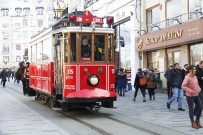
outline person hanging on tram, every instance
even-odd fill
[[[28,62],[27,61],[23,72],[24,73],[23,76],[23,81],[22,79],[23,85],[23,92],[25,96],[28,96],[29,86],[29,67],[30,63]]]

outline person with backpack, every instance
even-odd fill
[[[133,101],[137,101],[136,100],[137,95],[139,88],[143,96],[143,102],[146,102],[145,94],[146,84],[146,79],[144,73],[143,73],[141,68],[139,68],[137,74],[136,72],[135,82],[134,80],[134,85],[135,91]]]
[[[156,76],[153,69],[149,69],[146,77],[147,79],[147,87],[149,95],[149,99],[151,102],[152,98],[153,96],[153,100],[155,100],[155,96],[156,82]]]

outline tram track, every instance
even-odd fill
[[[85,120],[82,117],[81,119],[81,114],[83,113],[87,113],[88,111],[88,115],[89,115],[95,118],[101,117],[103,118],[98,118],[103,120],[101,121],[113,121],[110,123],[115,123],[110,125],[115,125],[119,123],[119,124],[123,125],[120,127],[127,126],[133,128],[134,130],[138,130],[145,134],[154,135],[162,135],[153,131],[151,131],[140,126],[137,126],[131,123],[115,118],[105,115],[99,112],[96,112],[90,109],[83,109],[87,112],[81,111],[78,112],[82,112],[78,114],[80,115],[72,115],[72,113],[70,112],[65,112],[61,111],[62,114],[71,119],[91,129],[100,134],[105,135],[112,135],[114,134],[112,130],[107,129],[103,128],[103,129],[99,126],[95,124],[92,124],[91,121]],[[20,91],[8,86],[8,88],[13,90],[19,94],[23,94]],[[42,102],[36,101],[39,103],[45,105],[43,106],[47,106],[42,103]],[[91,117],[87,118],[90,119],[91,119]],[[92,116],[95,115],[97,116]],[[105,120],[106,119],[108,120]]]
[[[161,134],[154,132],[145,128],[143,128],[139,126],[137,126],[133,124],[127,122],[114,118],[108,116],[100,113],[99,112],[95,112],[91,111],[91,112],[96,113],[96,114],[104,117],[109,119],[120,123],[131,127],[139,130],[150,134],[153,135],[161,135]]]
[[[151,135],[162,135],[160,134],[155,132],[135,125],[118,119],[107,116],[98,112],[95,112],[91,110],[88,109],[84,109],[87,111],[98,116],[100,116],[107,119],[120,124],[123,126],[127,126],[133,128],[133,129],[138,130],[145,134],[145,133]],[[64,115],[76,121],[77,121],[82,124],[90,128],[103,135],[113,135],[112,131],[109,131],[106,129],[99,128],[98,126],[91,124],[92,123],[85,120],[81,120],[83,119],[76,116],[78,115],[75,116],[68,112],[62,112]],[[104,119],[103,119],[104,121],[106,120]],[[95,117],[94,115],[93,117]],[[113,125],[112,123],[111,125]]]

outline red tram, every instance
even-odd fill
[[[114,30],[112,27],[113,17],[109,16],[102,18],[94,16],[88,11],[77,11],[66,15],[57,21],[55,24],[39,33],[31,39],[30,63],[30,79],[29,86],[31,90],[30,96],[36,96],[35,99],[40,101],[51,107],[61,105],[64,111],[69,109],[69,108],[81,106],[90,107],[99,106],[111,108],[113,107],[113,102],[116,101],[117,96],[114,90]],[[106,20],[106,27],[103,27]]]

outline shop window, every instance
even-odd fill
[[[155,68],[153,69],[159,70],[159,59],[160,53],[157,51],[150,51],[152,52],[148,52],[147,55],[147,67],[144,68],[150,68],[148,67],[153,68]]]
[[[200,44],[191,45],[190,48],[190,58],[191,64],[196,65],[203,59],[203,43],[198,43]]]
[[[116,42],[117,40],[116,45],[116,52],[119,52],[119,54],[120,55],[115,55],[115,60],[119,59],[118,60],[119,65],[115,65],[121,68],[126,68],[131,67],[130,63],[131,63],[130,55],[129,55],[131,52],[131,35],[129,34],[131,34],[130,30],[131,32],[130,25],[131,27],[130,21],[126,21],[128,22],[125,22],[116,26],[115,28],[116,30]],[[118,58],[116,57],[118,56]]]
[[[166,66],[172,65],[176,63],[180,63],[181,57],[181,50],[178,46],[177,48],[171,48],[167,49],[167,63],[168,65]]]

